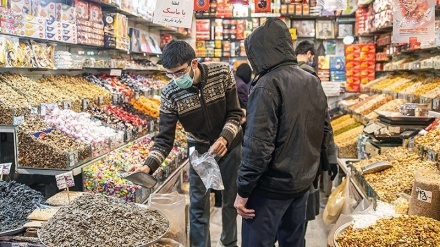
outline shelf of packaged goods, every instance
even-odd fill
[[[136,24],[141,24],[145,26],[159,29],[162,31],[166,31],[176,35],[179,38],[188,38],[188,35],[179,33],[175,28],[166,26],[164,25],[153,23],[153,21],[151,20],[146,19],[142,16],[137,15],[139,14],[132,13],[126,10],[121,9],[119,6],[102,2],[98,0],[88,0],[88,1],[99,5],[104,9],[102,10],[116,12],[124,15],[128,17],[128,19],[133,21]]]
[[[158,68],[146,69],[134,69],[129,68],[125,69],[121,68],[97,68],[93,67],[73,68],[39,68],[19,67],[0,67],[0,72],[4,72],[10,70],[17,70],[15,71],[22,70],[27,70],[31,72],[38,71],[84,71],[93,70],[102,71],[113,70],[113,69],[117,70],[121,70],[124,72],[143,73],[147,73],[164,72],[164,71]]]
[[[395,54],[398,55],[402,55],[418,53],[431,52],[440,51],[440,46],[435,46],[433,47],[428,47],[417,49],[411,49],[400,51],[402,52]]]
[[[152,136],[156,133],[152,132],[154,133],[149,133],[137,139],[127,143],[106,153],[91,160],[70,170],[56,169],[45,169],[37,168],[17,167],[16,169],[16,173],[26,175],[33,175],[35,174],[49,176],[53,176],[72,171],[72,172],[74,176],[79,175],[82,173],[82,169],[87,166],[94,163],[94,162],[98,161],[106,156],[111,152],[120,150],[126,147],[131,144],[131,143],[141,139],[148,135]]]
[[[197,58],[206,59],[243,59],[248,57],[246,56],[236,56],[234,57],[199,57]]]
[[[391,70],[375,71],[378,72],[382,72],[384,73],[389,72],[387,73],[396,72],[440,72],[440,69],[430,68],[424,68],[422,69],[399,69]]]

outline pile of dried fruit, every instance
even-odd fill
[[[25,185],[18,183],[14,181],[8,182],[4,181],[0,181],[0,232],[2,232],[16,229],[21,227],[28,221],[27,218],[39,205],[45,203],[44,198],[42,194],[32,189]]]
[[[159,115],[160,101],[156,99],[152,98],[147,98],[143,96],[142,96],[137,100],[133,99],[129,102],[134,106],[134,108],[139,110],[155,118],[159,118]]]
[[[440,222],[431,218],[416,216],[402,216],[394,218],[378,220],[376,224],[364,229],[354,230],[352,226],[349,227],[336,238],[339,247],[373,247],[396,246],[408,247],[419,246],[434,247],[439,246],[440,240]]]
[[[359,126],[344,132],[334,137],[335,144],[338,146],[339,153],[339,157],[348,158],[355,158],[358,156],[357,153],[357,141],[359,136],[362,132],[363,130],[363,126]]]
[[[141,246],[158,239],[166,233],[169,227],[169,221],[163,215],[156,211],[143,208],[132,203],[127,203],[119,199],[108,197],[98,194],[92,194],[86,193],[74,201],[70,206],[60,209],[49,222],[42,227],[38,232],[41,241],[47,246],[55,246],[59,247],[68,246]]]

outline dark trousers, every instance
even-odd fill
[[[237,189],[236,182],[238,169],[241,159],[241,145],[232,150],[217,162],[221,172],[223,183],[225,188],[222,192],[222,232],[220,242],[221,240],[222,245],[228,247],[237,246],[237,213],[234,207],[235,198],[237,193]],[[201,179],[190,165],[190,247],[210,247],[211,245],[209,224],[210,216],[210,202],[209,198],[210,194],[206,189]]]
[[[278,240],[279,247],[300,247],[304,246],[304,240],[308,191],[307,193],[297,198],[286,200],[277,200],[268,198],[253,194],[249,198],[247,205],[247,208],[255,210],[255,217],[249,220],[243,219],[242,230],[242,247],[272,247],[276,239]]]

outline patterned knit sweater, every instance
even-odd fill
[[[238,101],[235,79],[228,65],[224,63],[204,63],[198,65],[201,72],[201,82],[187,89],[182,89],[178,87],[172,82],[167,85],[162,93],[161,100],[159,124],[159,134],[154,138],[155,143],[145,163],[151,168],[151,172],[155,171],[168,155],[173,146],[177,121],[181,123],[187,133],[188,141],[188,146],[199,145],[203,145],[207,146],[211,145],[221,136],[225,138],[228,142],[228,150],[232,150],[235,147],[241,144],[243,136],[240,125],[240,120],[243,114]]]

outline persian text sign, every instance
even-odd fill
[[[409,43],[411,39],[417,39],[417,42],[435,42],[435,4],[434,0],[422,0],[418,1],[404,0],[393,0],[394,5],[393,16],[393,28],[392,43]]]
[[[177,27],[191,28],[192,24],[192,20],[194,8],[194,4],[193,0],[162,0],[157,2],[153,22],[159,24],[170,26]]]

